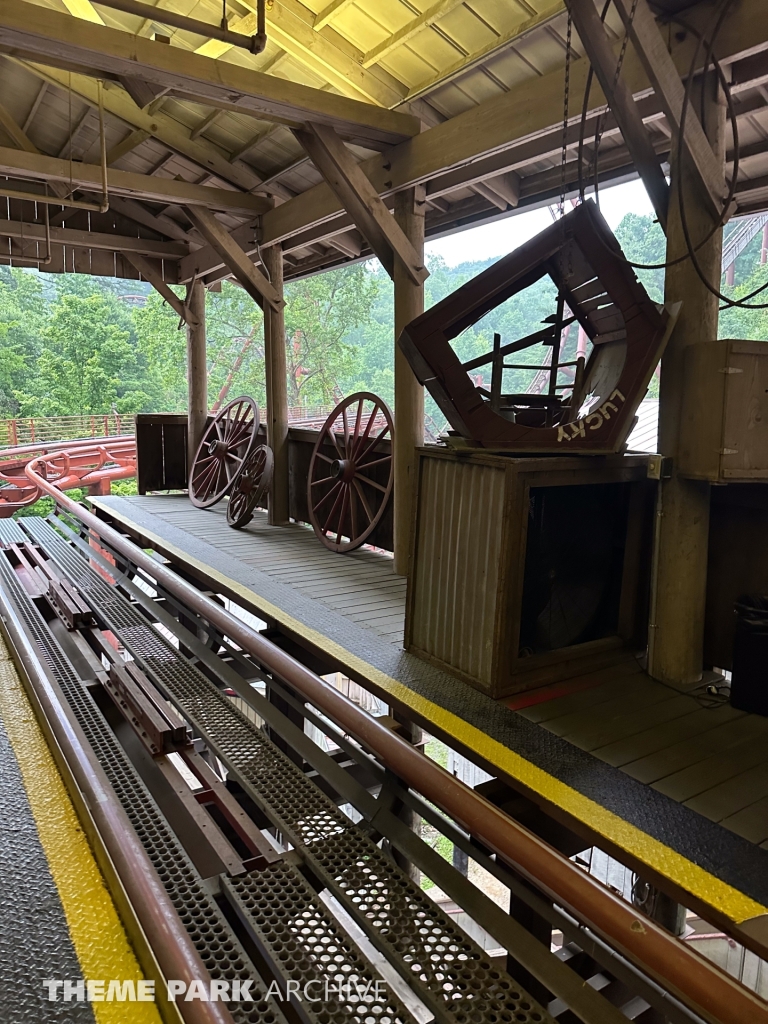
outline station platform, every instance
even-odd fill
[[[0,1019],[15,1024],[122,1024],[128,1019],[126,1004],[118,998],[127,982],[135,985],[145,978],[16,669],[5,645],[0,637],[0,870],[3,912],[0,916]],[[81,998],[76,984],[83,979],[103,981],[105,998],[111,981],[120,983],[117,998],[91,1003]],[[130,1021],[139,1024],[160,1024],[161,1017],[154,1002],[130,1002]],[[73,987],[71,999],[67,999],[64,985],[68,981]]]
[[[589,676],[497,701],[402,650],[406,582],[394,574],[390,556],[368,549],[341,556],[321,547],[310,528],[294,524],[276,529],[258,512],[245,531],[227,529],[223,504],[205,512],[194,508],[183,495],[92,498],[98,513],[145,548],[151,548],[200,585],[232,600],[331,670],[341,671],[537,805],[581,839],[609,853],[764,957],[768,957],[768,719],[739,712],[699,691],[682,694],[648,678],[634,659]]]

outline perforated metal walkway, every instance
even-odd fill
[[[536,722],[537,714],[519,714],[403,651],[391,635],[384,638],[358,609],[354,617],[336,603],[345,586],[342,576],[374,595],[393,580],[390,563],[369,552],[356,560],[326,552],[303,527],[269,528],[259,515],[245,532],[226,531],[223,512],[193,510],[183,495],[94,499],[99,511],[144,545],[155,549],[200,582],[278,627],[283,634],[359,682],[498,777],[506,779],[583,836],[647,876],[658,879],[686,905],[768,950],[768,852],[670,796],[649,786]],[[626,697],[636,690],[638,695],[655,686],[632,662],[618,670],[609,670],[583,682],[585,690],[616,685]],[[301,568],[306,548],[315,544],[310,583]],[[331,593],[323,594],[323,572],[327,572]],[[369,578],[356,581],[362,563]]]

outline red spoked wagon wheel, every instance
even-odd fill
[[[311,458],[308,483],[308,504],[310,521],[318,537],[325,546],[336,552],[348,552],[361,546],[372,533],[384,514],[393,487],[393,464],[391,446],[393,434],[393,421],[391,412],[383,401],[371,393],[359,392],[342,401],[329,416],[322,428]]]
[[[189,481],[189,498],[197,508],[210,508],[223,498],[233,485],[254,445],[259,424],[259,410],[254,400],[246,396],[242,396],[229,403],[218,413],[205,432],[196,453]]]
[[[260,445],[253,450],[244,463],[242,470],[232,489],[227,508],[227,522],[230,527],[240,529],[247,525],[253,517],[254,508],[261,503],[271,484],[274,464],[273,452],[267,445]]]

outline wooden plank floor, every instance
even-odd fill
[[[672,798],[756,844],[768,849],[768,718],[737,711],[725,703],[717,703],[701,689],[682,694],[640,673],[632,674],[631,682],[613,672],[595,680],[595,685],[516,709],[521,715]]]
[[[264,512],[257,510],[251,523],[243,530],[229,529],[226,523],[226,506],[224,502],[204,512],[191,506],[186,497],[143,496],[131,499],[142,511],[153,515],[179,529],[186,530],[223,553],[257,569],[277,581],[329,606],[358,625],[372,630],[380,637],[394,644],[402,645],[404,631],[406,578],[394,575],[392,557],[386,553],[363,548],[346,555],[331,552],[321,544],[310,527],[293,524],[281,527],[271,527]]]

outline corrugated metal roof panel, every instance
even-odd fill
[[[658,429],[659,403],[658,399],[644,399],[640,404],[637,411],[637,422],[630,435],[627,444],[629,450],[639,452],[656,453],[658,449]]]

